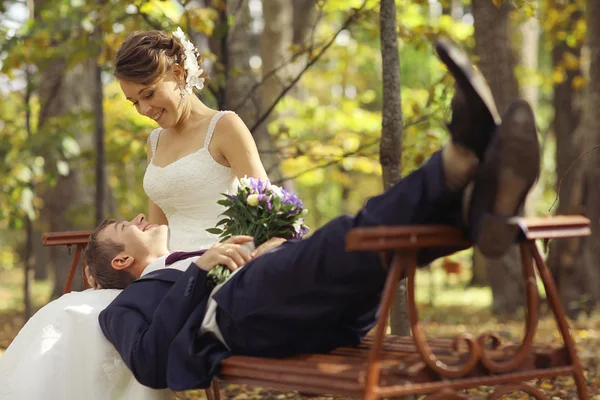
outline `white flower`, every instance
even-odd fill
[[[281,187],[274,185],[270,185],[269,187],[269,191],[270,191],[275,195],[280,198],[283,198],[283,190]]]
[[[257,206],[259,203],[259,195],[257,194],[252,194],[247,197],[247,201],[248,205],[253,206]]]
[[[186,40],[184,32],[182,31],[180,27],[179,26],[175,32],[173,32],[173,36],[180,40],[183,43],[184,40]]]
[[[300,230],[304,221],[305,220],[301,218],[299,219],[293,223],[293,227],[296,233],[300,233]]]
[[[178,26],[177,30],[172,35],[181,42],[184,49],[185,57],[183,68],[186,70],[187,77],[186,78],[186,91],[191,94],[195,86],[199,91],[203,89],[205,80],[201,76],[203,71],[198,64],[198,51],[193,44],[186,37],[183,31]]]
[[[239,179],[240,187],[240,188],[245,189],[249,188],[250,186],[249,180],[247,176],[243,176],[245,177]]]

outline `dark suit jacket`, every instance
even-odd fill
[[[107,339],[114,345],[126,364],[140,383],[149,387],[159,389],[167,387],[176,391],[208,387],[213,377],[218,371],[220,362],[231,354],[227,348],[211,334],[198,334],[204,315],[210,292],[205,287],[206,272],[193,264],[184,272],[168,268],[152,272],[137,280],[124,290],[99,316],[100,326]]]

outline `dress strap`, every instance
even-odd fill
[[[208,147],[212,138],[216,124],[221,117],[222,116],[226,114],[235,114],[235,112],[231,111],[219,111],[218,113],[213,116],[209,124],[208,130],[207,131],[205,140],[204,147]]]
[[[159,137],[162,128],[157,128],[151,132],[149,139],[152,153],[151,152],[152,157],[154,157],[156,150]]]

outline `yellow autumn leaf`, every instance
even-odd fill
[[[497,8],[500,8],[504,1],[505,0],[492,0],[494,4]]]
[[[553,71],[552,76],[553,82],[557,84],[564,82],[564,81],[566,77],[565,71],[563,67],[558,67]]]
[[[570,52],[565,52],[563,57],[564,61],[564,65],[567,69],[571,70],[575,70],[579,69],[580,63],[579,57]]]
[[[553,386],[550,382],[546,381],[545,381],[541,383],[540,388],[546,390],[550,390],[554,387]]]
[[[572,85],[573,89],[580,89],[584,87],[587,83],[587,79],[580,75],[573,78]]]

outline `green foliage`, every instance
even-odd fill
[[[31,71],[30,134],[25,123],[25,90],[22,84],[0,93],[0,154],[6,162],[0,168],[0,188],[6,195],[0,197],[0,227],[19,229],[25,216],[36,217],[43,205],[37,196],[38,189],[50,186],[71,168],[85,169],[86,184],[93,185],[95,154],[88,146],[79,151],[73,141],[74,137],[91,138],[93,117],[88,111],[74,110],[46,121],[38,130],[40,73],[59,59],[69,68],[82,60],[95,59],[105,69],[104,104],[108,181],[114,202],[111,215],[129,217],[146,209],[147,199],[141,186],[146,164],[146,137],[155,126],[152,121],[139,115],[123,97],[117,82],[110,77],[113,60],[119,45],[130,32],[139,29],[173,29],[180,25],[184,31],[220,40],[233,22],[232,18],[221,19],[225,4],[223,0],[207,2],[205,7],[198,7],[186,0],[174,1],[148,0],[144,2],[48,0],[36,12],[36,17],[18,29],[0,28],[0,62],[3,82],[23,82],[25,68]],[[378,0],[330,0],[317,2],[320,19],[311,35],[314,44],[295,45],[290,49],[297,57],[310,50],[309,59],[339,30],[343,20],[351,14],[357,19],[339,35],[320,60],[303,75],[297,91],[284,97],[276,109],[278,117],[267,126],[281,152],[283,176],[295,179],[285,183],[300,195],[311,212],[307,217],[310,225],[316,227],[336,215],[357,210],[367,197],[381,191],[381,168],[379,162],[382,100]],[[407,174],[420,165],[448,138],[444,123],[449,117],[449,106],[453,82],[435,56],[432,43],[438,35],[448,36],[470,50],[474,45],[473,26],[454,19],[449,13],[450,1],[441,1],[445,13],[434,19],[428,1],[396,0],[401,65],[403,132],[402,172]],[[540,19],[545,47],[540,55],[540,69],[536,71],[518,70],[520,80],[539,83],[542,95],[539,112],[541,129],[548,127],[553,111],[549,104],[553,84],[564,79],[566,71],[580,70],[581,60],[569,52],[557,67],[550,64],[551,46],[559,40],[575,49],[585,38],[584,1],[565,2],[556,0],[510,0],[515,5],[514,20],[517,24],[534,14]],[[202,95],[211,99],[227,84],[224,68],[217,56],[208,52],[204,56],[214,64],[209,88]],[[585,78],[580,76],[572,82],[578,89],[585,86]],[[574,25],[569,18],[574,15],[578,18]]]

